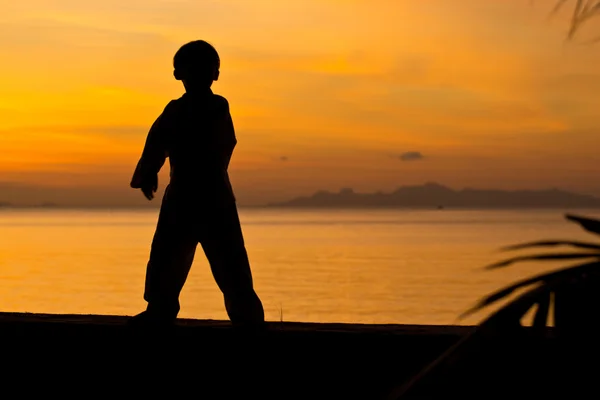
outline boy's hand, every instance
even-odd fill
[[[151,201],[154,197],[154,193],[157,191],[158,187],[158,177],[156,177],[150,181],[144,182],[141,186],[141,190],[146,198]]]
[[[154,194],[158,188],[154,187],[145,186],[141,188],[141,190],[146,198],[149,200],[151,200],[154,198]]]

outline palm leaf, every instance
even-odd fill
[[[583,6],[580,14],[585,15],[587,14],[592,6],[592,2],[595,0],[587,0]]]
[[[569,38],[572,38],[576,31],[579,26],[579,18],[582,11],[583,5],[583,0],[576,0],[576,4],[574,9],[573,14],[571,21],[571,28],[569,32]]]
[[[536,303],[545,301],[548,296],[559,284],[555,281],[546,285],[541,285],[523,294],[485,320],[472,332],[453,345],[418,374],[392,391],[388,399],[394,399],[413,398],[414,393],[416,398],[430,398],[418,396],[418,392],[424,387],[435,382],[438,376],[445,374],[450,369],[456,368],[456,364],[461,363],[467,353],[481,352],[483,343],[490,345],[487,336],[491,333],[497,341],[499,329],[505,333],[513,328],[519,328],[522,316]]]
[[[544,302],[546,298],[552,292],[557,290],[562,286],[568,285],[571,283],[560,279],[557,279],[552,281],[542,284],[526,292],[504,306],[495,312],[483,322],[479,325],[482,328],[493,326],[505,326],[520,325],[521,319],[534,304]]]
[[[500,251],[510,251],[523,249],[537,247],[570,246],[580,248],[600,250],[600,245],[596,243],[565,240],[548,240],[544,241],[539,241],[507,246],[500,249]]]
[[[517,262],[527,261],[544,260],[568,260],[572,259],[595,258],[600,258],[600,253],[556,253],[554,254],[543,254],[523,256],[514,257],[510,259],[504,260],[485,267],[487,269],[493,269],[500,268],[508,266]]]
[[[595,2],[595,0],[587,0],[587,1],[580,14],[580,20],[583,20],[591,17],[597,12],[600,7],[600,2]]]
[[[516,290],[516,288],[511,290],[507,288],[490,295],[483,299],[477,304],[461,314],[458,319],[463,319],[468,316],[482,309],[503,298],[507,296]],[[544,286],[543,282],[538,280],[530,284],[536,283],[540,283],[537,287]],[[530,286],[528,285],[521,285],[524,286]]]
[[[600,234],[600,222],[599,220],[583,217],[581,217],[569,214],[566,214],[565,217],[566,219],[579,224],[582,228],[591,233]]]
[[[600,11],[600,1],[592,0],[575,0],[575,4],[569,25],[569,29],[567,35],[567,40],[572,40],[587,20],[598,14]],[[553,16],[563,9],[568,0],[558,0],[549,14],[549,18]]]
[[[600,261],[596,261],[567,267],[549,273],[545,273],[526,279],[517,282],[499,290],[483,298],[475,305],[460,315],[459,320],[478,311],[508,296],[517,290],[530,285],[544,281],[545,282],[565,277],[566,276],[585,273],[589,269],[600,267]]]
[[[533,324],[532,324],[534,329],[542,329],[547,326],[549,311],[550,309],[551,293],[548,293],[542,297],[538,303],[538,308],[535,314]]]

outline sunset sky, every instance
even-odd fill
[[[221,56],[221,77],[212,89],[229,99],[239,144],[232,160],[231,175],[240,204],[259,204],[314,192],[351,187],[358,191],[393,191],[397,186],[435,181],[455,188],[561,188],[600,195],[600,45],[581,45],[581,41],[600,33],[600,19],[591,21],[575,43],[565,43],[570,7],[552,19],[547,18],[554,1],[506,0],[249,0],[24,0],[3,3],[0,19],[0,190],[0,200],[30,203],[49,201],[77,205],[145,204],[142,194],[127,186],[151,124],[169,101],[182,95],[182,85],[172,77],[172,56],[182,43],[201,38],[214,44]],[[160,183],[165,187],[166,170]]]

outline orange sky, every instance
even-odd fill
[[[183,87],[172,76],[172,55],[182,43],[202,38],[214,44],[222,58],[221,79],[212,88],[229,99],[239,141],[230,172],[241,204],[257,204],[327,189],[352,187],[359,191],[392,190],[401,185],[436,181],[453,187],[538,188],[556,186],[600,195],[598,146],[600,129],[600,45],[564,44],[569,9],[550,21],[546,16],[554,1],[504,0],[313,0],[291,1],[259,0],[104,0],[100,3],[75,0],[31,0],[4,4],[0,24],[0,144],[4,153],[0,160],[0,200],[33,202],[48,201],[78,204],[143,204],[144,198],[127,186],[150,125],[169,100],[181,96]],[[403,162],[400,154],[420,151],[424,159]],[[600,20],[582,32],[581,38],[600,32]]]

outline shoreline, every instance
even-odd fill
[[[446,336],[458,338],[463,337],[473,332],[476,326],[464,325],[437,325],[342,323],[299,322],[289,321],[267,321],[270,332],[289,333],[299,333],[308,332],[320,334],[332,334],[349,335],[356,334],[377,336],[382,335],[404,336],[409,335],[421,335],[433,337],[438,336]],[[115,329],[127,329],[126,323],[129,316],[97,314],[57,314],[22,312],[0,312],[0,329],[10,325],[27,327],[31,324],[46,324],[59,325],[65,329],[86,325],[93,327],[99,326]],[[175,329],[200,331],[205,330],[232,330],[230,322],[223,320],[207,320],[184,318],[178,318]]]

